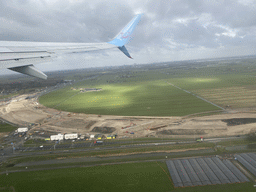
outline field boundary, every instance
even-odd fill
[[[156,164],[160,167],[161,167],[161,168],[163,171],[165,173],[172,184],[174,187],[174,185],[169,175],[164,169],[163,167],[159,165],[157,161],[156,160]]]
[[[183,91],[196,97],[202,100],[215,106],[216,107],[217,107],[223,110],[224,111],[226,111],[226,109],[223,109],[225,108],[219,106],[219,105],[216,104],[201,97],[191,92],[181,88],[171,83],[166,82],[168,83],[168,84]]]
[[[207,115],[208,114],[215,113],[219,113],[224,111],[222,110],[216,110],[214,111],[209,111],[197,113],[187,115],[182,117],[183,118],[187,118],[199,115],[206,114]]]

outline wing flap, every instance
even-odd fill
[[[20,73],[25,74],[39,78],[43,79],[47,79],[47,75],[46,75],[42,72],[37,69],[32,65],[28,65],[26,66],[22,66],[18,67],[8,68],[9,69]]]
[[[52,57],[48,56],[40,56],[36,57],[31,57],[15,58],[3,60],[0,60],[0,68],[4,69],[5,68],[10,68],[14,67],[25,66],[29,64],[34,64],[43,63],[47,62],[52,61]]]
[[[50,57],[50,54],[46,52],[27,52],[21,53],[17,52],[14,52],[10,53],[0,53],[0,62],[3,61],[14,60],[18,61],[16,60],[30,58],[47,57]]]
[[[112,41],[105,43],[73,43],[35,42],[13,41],[0,41],[0,68],[5,68],[25,74],[41,78],[46,79],[46,75],[34,68],[32,64],[39,63],[47,62],[49,61],[58,54],[67,53],[78,53],[115,48],[119,48],[126,56],[131,57],[127,50],[124,46],[130,39],[131,35],[139,21],[142,14],[139,14],[134,17],[126,26]]]
[[[107,49],[116,48],[116,46],[106,43],[97,43],[93,44],[79,43],[52,43],[38,42],[38,46],[34,47],[35,42],[18,42],[16,45],[12,42],[10,42],[9,46],[1,47],[1,41],[0,44],[0,68],[8,68],[18,66],[23,66],[29,64],[33,64],[47,62],[51,61],[55,57],[60,54],[71,53],[79,53],[92,51],[97,50],[102,50]],[[4,44],[8,44],[6,41]],[[45,46],[39,46],[43,44]],[[31,47],[28,46],[31,45]]]

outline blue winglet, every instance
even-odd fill
[[[121,46],[123,47],[118,47],[119,50],[123,52],[126,56],[132,59],[132,58],[127,50],[125,46]]]
[[[136,26],[140,20],[140,19],[143,14],[138,14],[126,25],[112,41],[108,42],[110,44],[116,45],[124,54],[130,58],[132,58],[131,57],[128,52],[124,46],[124,45],[128,43],[131,38],[131,36]]]

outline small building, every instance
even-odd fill
[[[26,128],[19,128],[15,131],[19,133],[24,133],[28,131],[28,130],[27,126]]]
[[[76,133],[74,134],[65,134],[64,136],[65,140],[72,139],[77,139],[78,138],[78,134]]]
[[[56,135],[51,135],[50,137],[51,141],[56,141],[63,140],[64,136],[63,134],[60,134]]]
[[[95,138],[95,135],[90,135],[90,140]]]

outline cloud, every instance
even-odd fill
[[[103,42],[110,41],[131,19],[135,14],[143,12],[144,14],[139,24],[134,33],[132,41],[127,45],[127,49],[135,60],[130,60],[118,50],[112,50],[101,53],[96,53],[81,55],[74,55],[73,59],[65,58],[61,58],[50,65],[50,64],[45,65],[49,68],[42,67],[45,69],[55,68],[62,64],[66,67],[74,68],[87,66],[89,67],[111,65],[118,65],[138,63],[156,62],[214,57],[233,56],[244,54],[255,54],[256,36],[256,4],[254,0],[227,0],[223,1],[215,0],[208,1],[200,0],[195,1],[187,0],[172,1],[168,0],[124,0],[122,1],[114,0],[105,1],[97,0],[13,0],[2,0],[0,3],[0,40],[42,41],[63,42]]]

